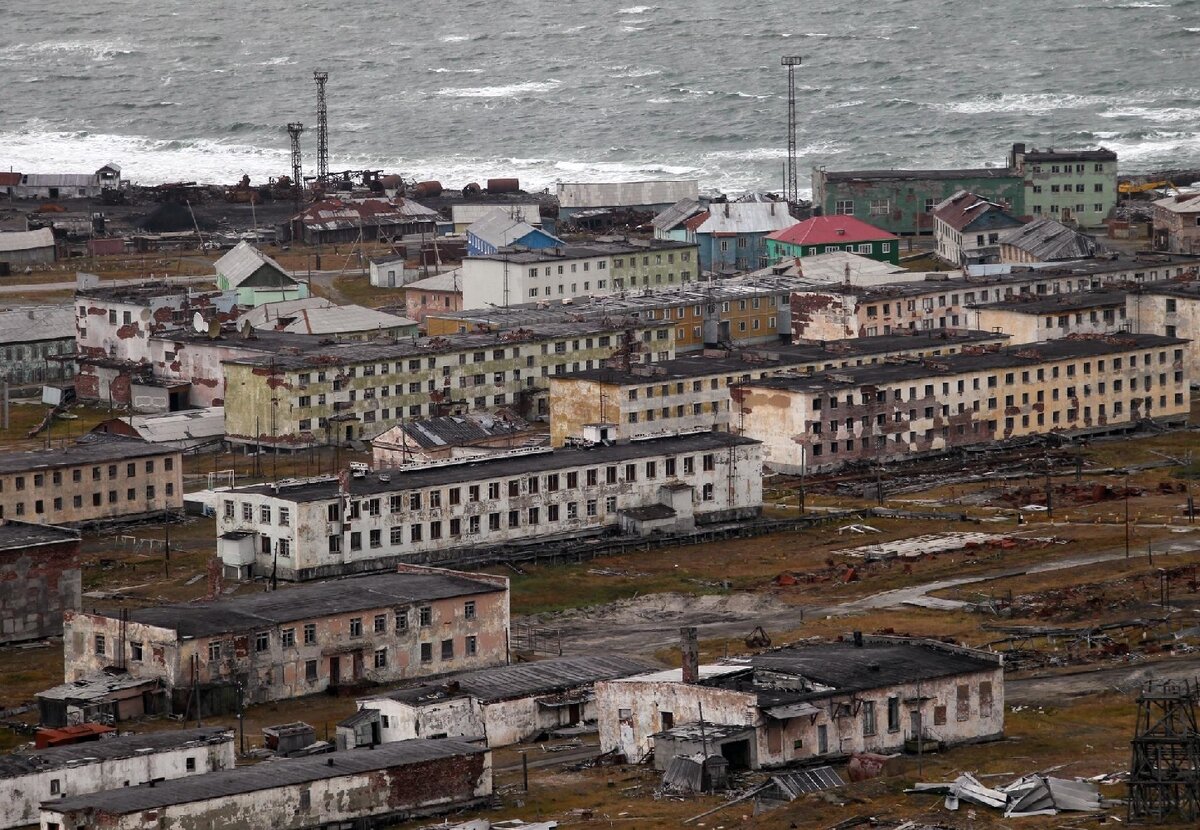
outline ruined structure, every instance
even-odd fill
[[[49,525],[3,520],[0,524],[0,644],[45,638],[62,633],[62,618],[64,611],[78,609],[80,600],[81,580],[79,557],[80,537],[76,531]]]
[[[806,376],[772,377],[736,386],[731,393],[734,403],[733,419],[741,433],[764,442],[764,463],[777,471],[791,473],[832,469],[851,461],[894,461],[915,455],[1014,438],[1055,433],[1071,435],[1124,431],[1147,419],[1166,424],[1186,423],[1190,405],[1183,339],[1154,335],[1072,336],[1047,342],[968,351],[956,355]]]
[[[68,613],[64,625],[65,675],[68,682],[112,666],[124,670],[134,679],[160,679],[171,695],[174,713],[235,712],[240,691],[246,705],[311,694],[344,685],[368,682],[381,683],[507,663],[509,611],[507,578],[406,565],[395,573],[239,596],[204,604],[156,606],[123,613]]]
[[[652,750],[661,769],[679,749],[697,743],[703,719],[707,754],[724,756],[732,769],[755,769],[865,752],[889,753],[903,750],[907,742],[918,740],[944,746],[998,739],[1004,729],[1004,684],[1002,658],[992,653],[935,642],[897,638],[863,638],[856,634],[854,642],[795,646],[712,665],[697,665],[695,650],[686,649],[684,667],[596,683],[601,751],[617,751],[633,764],[643,761]]]
[[[762,504],[761,459],[758,441],[726,434],[699,433],[629,443],[544,451],[514,451],[464,463],[444,463],[383,472],[343,482],[330,478],[236,488],[222,494],[217,520],[218,550],[228,575],[240,578],[275,575],[282,579],[304,580],[390,567],[395,562],[453,563],[463,549],[600,535],[618,527],[627,511],[653,506],[668,508],[669,529],[756,516]]]

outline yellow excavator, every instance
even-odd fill
[[[1118,184],[1118,192],[1126,196],[1150,191],[1162,188],[1168,188],[1178,192],[1178,188],[1170,181],[1162,180],[1161,181],[1141,182],[1122,182]]]

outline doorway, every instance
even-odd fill
[[[336,656],[331,656],[329,662],[329,685],[332,687],[337,685],[340,681],[340,657]]]

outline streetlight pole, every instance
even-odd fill
[[[1128,472],[1126,471],[1124,475],[1124,488],[1125,536],[1125,558],[1129,560],[1130,552],[1130,537],[1129,514],[1129,499]]]

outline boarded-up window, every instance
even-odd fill
[[[965,684],[957,685],[956,704],[956,716],[958,721],[965,721],[969,719],[970,715],[970,702],[969,685]]]
[[[767,731],[767,748],[769,753],[776,754],[781,752],[782,748],[782,726],[778,721],[774,721],[768,724]]]
[[[934,707],[934,725],[945,725],[947,717],[947,707],[944,705],[938,705]]]
[[[982,681],[979,686],[979,712],[981,717],[988,718],[992,716],[993,701],[992,692],[992,685],[991,681]]]

